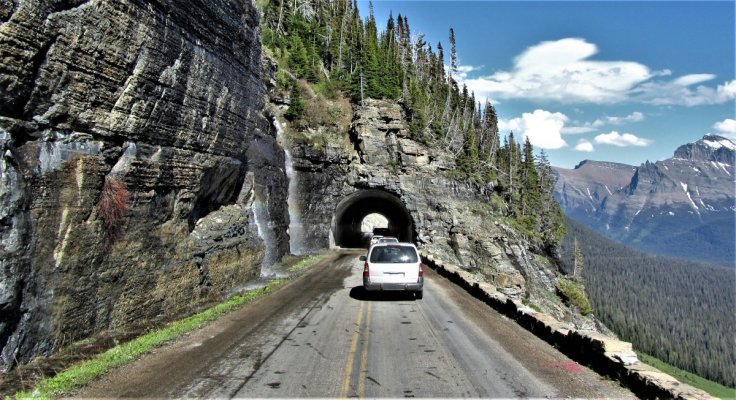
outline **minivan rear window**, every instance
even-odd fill
[[[418,261],[417,253],[413,247],[405,246],[384,246],[380,247],[375,247],[371,253],[369,261],[373,263],[414,263]]]

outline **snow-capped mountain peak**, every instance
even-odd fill
[[[722,162],[733,165],[736,152],[736,143],[724,137],[713,135],[706,135],[700,140],[680,146],[675,152],[674,157],[691,160]]]

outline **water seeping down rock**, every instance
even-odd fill
[[[277,143],[275,129],[265,114],[267,90],[274,67],[262,61],[258,30],[258,13],[252,1],[82,1],[18,0],[0,5],[0,50],[4,58],[0,70],[0,273],[0,370],[94,334],[190,313],[208,302],[217,301],[260,275],[265,256],[267,264],[289,252],[287,192],[284,151]],[[533,244],[491,216],[498,212],[489,204],[493,186],[482,186],[454,177],[452,155],[411,140],[399,105],[393,102],[368,100],[351,111],[352,122],[338,140],[315,145],[308,141],[286,140],[296,176],[292,193],[301,216],[300,252],[308,253],[336,246],[362,246],[360,227],[363,216],[376,212],[389,219],[392,233],[447,261],[472,271],[513,296],[529,295],[559,319],[570,319],[570,311],[548,301],[545,293],[554,292],[555,268]]]
[[[274,129],[263,114],[265,94],[258,29],[258,13],[252,1],[83,1],[19,0],[1,3],[0,51],[3,55],[0,79],[0,370],[100,331],[120,329],[137,324],[188,313],[259,276],[265,251],[252,214],[254,200],[266,206],[275,254],[281,255],[288,251],[286,197],[283,151],[276,145]]]

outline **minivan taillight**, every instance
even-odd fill
[[[423,273],[423,269],[424,265],[420,263],[419,266],[419,271],[418,275],[421,279],[422,278],[424,274]]]
[[[368,278],[369,276],[369,266],[368,262],[365,262],[364,267],[363,276],[364,278]]]

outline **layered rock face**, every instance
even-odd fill
[[[277,257],[288,250],[285,176],[282,150],[276,145],[273,128],[263,114],[265,95],[258,30],[258,13],[251,1],[83,1],[19,0],[0,5],[0,88],[0,327],[1,369],[95,333],[190,312],[208,301],[218,300],[259,275],[266,245]],[[272,240],[264,245],[257,224]],[[256,221],[254,210],[259,210],[262,221]]]
[[[613,239],[647,252],[734,266],[734,225],[736,216],[734,202],[734,159],[736,144],[723,137],[708,135],[697,141],[680,146],[671,158],[653,163],[647,162],[636,168],[620,164],[591,162],[581,163],[575,170],[555,169],[558,179],[555,189],[557,197],[567,215]]]
[[[361,223],[366,215],[376,212],[388,218],[390,232],[403,241],[414,241],[423,250],[451,263],[476,272],[510,294],[520,294],[533,284],[547,291],[554,291],[554,268],[544,257],[534,257],[531,245],[512,230],[494,221],[494,211],[490,204],[491,187],[484,187],[453,177],[454,160],[448,152],[430,147],[411,139],[399,105],[389,101],[366,100],[363,105],[356,106],[347,141],[337,140],[322,147],[316,147],[306,142],[296,143],[292,149],[299,185],[296,193],[302,212],[302,221],[308,229],[304,234],[306,247],[314,250],[330,246],[355,247],[365,245],[360,234]]]

